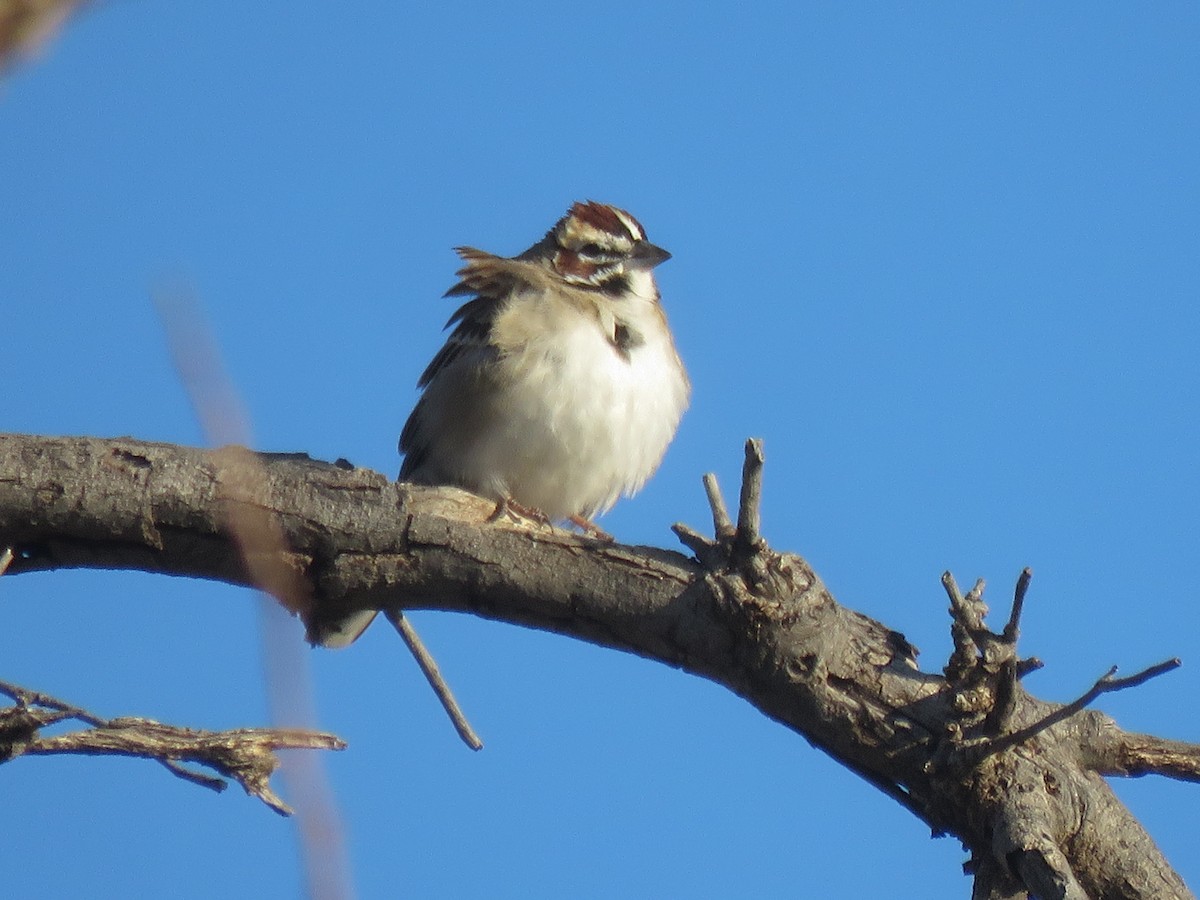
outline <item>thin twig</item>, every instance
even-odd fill
[[[1018,661],[1016,674],[1018,678],[1024,678],[1026,675],[1043,668],[1045,664],[1039,657],[1029,657]]]
[[[106,721],[80,708],[45,694],[27,689],[5,681],[0,681],[0,693],[7,695],[21,706],[28,707],[36,706],[63,714],[52,721],[56,722],[68,718],[74,718],[95,726],[105,726]]]
[[[1058,709],[1036,722],[1019,730],[983,743],[976,749],[981,756],[991,755],[1017,745],[1035,736],[1050,727],[1069,718],[1087,707],[1100,695],[1138,686],[1153,678],[1178,668],[1182,663],[1178,658],[1173,658],[1149,667],[1133,675],[1122,678],[1112,678],[1118,668],[1114,665],[1085,693],[1074,701]]]
[[[674,523],[671,528],[682,544],[692,551],[702,562],[711,554],[714,544],[711,540],[684,523]]]
[[[275,751],[282,749],[344,749],[345,743],[332,734],[294,729],[238,729],[216,732],[177,727],[137,716],[106,719],[53,697],[0,680],[0,693],[13,699],[22,714],[0,717],[4,725],[0,732],[0,760],[7,761],[23,755],[77,754],[130,756],[155,760],[179,778],[220,792],[228,783],[222,778],[188,768],[184,762],[205,766],[242,785],[247,793],[257,797],[281,815],[290,815],[292,811],[272,790],[268,780],[280,763]],[[43,738],[39,731],[69,719],[81,721],[89,728]]]
[[[731,537],[734,533],[734,527],[723,498],[715,473],[706,473],[702,479],[713,518],[714,528],[714,535],[717,540],[726,537]]]
[[[941,582],[951,602],[951,608],[952,612],[957,613],[962,607],[964,602],[960,590],[954,577],[951,572],[946,570],[941,577]]]
[[[986,586],[986,582],[983,578],[979,578],[968,593],[965,598],[966,604],[979,604],[982,600],[982,596]]]
[[[1009,619],[999,640],[998,648],[1003,656],[998,668],[993,707],[984,722],[985,732],[991,735],[1001,735],[1009,729],[1016,702],[1016,686],[1019,675],[1020,661],[1017,654],[1016,645],[1019,635],[1019,625],[1025,598],[1033,572],[1027,566],[1019,575],[1014,591],[1014,597]],[[992,646],[998,646],[993,637]]]
[[[1018,578],[1014,593],[1014,598],[1008,622],[1003,630],[1003,638],[1010,643],[1015,643],[1019,636],[1019,624],[1027,591],[1033,574],[1031,567],[1025,567]]]
[[[457,732],[467,746],[474,750],[482,750],[483,744],[467,720],[442,675],[435,661],[402,611],[389,609],[384,611],[384,615],[397,631],[408,647],[452,722]]]
[[[746,443],[739,504],[737,530],[737,540],[744,548],[756,548],[759,542],[761,530],[761,513],[762,475],[764,463],[763,440],[756,438],[749,438]]]
[[[968,615],[966,604],[958,585],[951,572],[947,570],[942,574],[941,581],[951,603],[951,633],[954,650],[944,669],[944,673],[948,679],[955,683],[960,682],[971,669],[978,653],[978,649],[967,621]]]
[[[964,597],[951,573],[947,570],[942,577],[942,583],[951,601],[953,618],[956,624],[960,625],[975,644],[983,645],[989,638],[994,637],[984,624],[984,620],[987,610],[982,598],[986,585],[986,581],[980,577]]]

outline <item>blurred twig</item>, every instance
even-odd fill
[[[257,457],[245,447],[251,443],[249,421],[196,298],[189,289],[159,290],[154,298],[178,374],[209,442],[221,448],[214,455],[219,459],[219,489],[224,505],[225,523],[253,583],[289,611],[307,617],[314,604],[311,588],[303,573],[303,562],[290,553],[280,523],[257,499],[268,483]],[[319,900],[340,900],[354,896],[340,812],[321,761],[306,755],[285,757],[283,774],[288,793],[295,805],[310,896]],[[272,721],[280,727],[312,727],[316,720],[309,660],[290,620],[271,599],[260,604],[264,674]]]
[[[87,4],[87,0],[0,0],[0,71],[10,65],[19,57],[28,56],[38,51],[61,27],[68,17]]]

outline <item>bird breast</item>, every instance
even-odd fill
[[[622,495],[636,493],[657,467],[687,405],[689,386],[655,295],[632,294],[616,300],[583,295],[567,303],[560,295],[549,300],[541,291],[515,295],[493,324],[492,340],[500,355],[487,430],[476,433],[463,447],[467,457],[461,461],[463,469],[478,474],[477,489],[495,496],[509,496],[556,519],[579,514],[589,518],[608,509]]]

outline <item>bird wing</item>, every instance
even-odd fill
[[[500,257],[469,247],[460,247],[455,250],[466,263],[457,273],[460,280],[446,292],[445,297],[467,296],[471,298],[456,310],[444,327],[456,326],[443,346],[431,361],[419,379],[418,386],[423,389],[449,364],[472,351],[495,350],[490,343],[493,322],[503,307],[504,298],[511,296],[518,285],[542,280],[538,267],[520,260]]]
[[[446,324],[447,328],[455,326],[442,347],[435,355],[420,377],[417,387],[424,389],[450,367],[458,365],[473,367],[482,366],[500,352],[493,342],[493,323],[504,307],[504,301],[523,285],[543,284],[546,280],[544,270],[535,263],[519,259],[499,257],[474,248],[460,247],[455,250],[466,263],[456,274],[461,279],[446,292],[447,297],[466,296],[470,298],[457,309]],[[421,426],[425,401],[423,396],[408,418],[400,435],[399,450],[405,455],[400,475],[402,480],[423,466],[429,449],[420,438],[425,433]]]

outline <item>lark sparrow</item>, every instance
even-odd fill
[[[688,404],[689,383],[661,307],[652,269],[671,255],[648,241],[638,220],[621,209],[594,202],[576,203],[543,239],[518,256],[506,259],[467,247],[456,250],[465,263],[448,295],[471,297],[447,322],[458,325],[418,381],[424,392],[403,429],[399,445],[405,457],[399,478],[416,483],[457,485],[484,496],[541,512],[549,519],[582,522],[608,510],[621,495],[635,494],[658,466]]]
[[[652,270],[671,255],[648,241],[638,220],[621,209],[592,201],[574,204],[544,237],[519,256],[508,258],[465,247],[456,250],[465,263],[446,296],[469,297],[446,324],[456,326],[419,380],[423,393],[404,427],[398,445],[404,457],[399,480],[432,485],[455,485],[497,501],[497,513],[508,507],[593,528],[591,518],[609,509],[621,495],[635,494],[657,468],[688,404],[690,385],[663,313]],[[331,647],[351,642],[375,614],[365,613],[333,625],[318,641]]]

